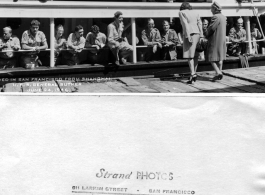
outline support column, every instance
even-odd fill
[[[248,43],[247,42],[248,47],[248,51],[251,55],[252,53],[252,48],[251,37],[250,24],[250,20],[249,16],[245,16],[244,19],[246,30],[247,35],[247,39]]]
[[[173,22],[173,17],[170,17],[170,24],[174,23]],[[173,0],[170,0],[167,2],[172,3],[173,3]]]
[[[136,42],[136,27],[135,18],[131,18],[132,33],[131,31],[132,35],[132,39],[133,53],[133,63],[137,63],[137,57]]]
[[[54,61],[54,56],[55,58],[54,53],[55,53],[54,50],[55,49],[54,46],[54,38],[55,34],[54,30],[55,32],[54,28],[55,30],[54,18],[50,18],[50,66],[51,68],[55,66]]]

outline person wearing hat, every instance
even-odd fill
[[[154,20],[150,18],[149,20],[148,18],[148,24],[147,28],[142,31],[142,40],[144,44],[144,45],[148,46],[144,54],[145,55],[145,59],[147,62],[153,60],[159,60],[157,57],[159,53],[159,49],[158,48],[162,49],[161,38],[160,32],[159,31],[155,26]]]
[[[206,61],[209,61],[212,65],[217,75],[212,79],[216,80],[220,80],[223,78],[222,69],[223,62],[226,58],[226,18],[221,12],[221,7],[218,3],[214,2],[211,6],[211,12],[213,13],[213,17],[212,17],[209,25],[206,31],[206,38],[208,39],[208,43],[206,53]]]
[[[0,58],[0,67],[4,69],[7,67],[15,67],[16,65],[16,60],[17,62],[14,52],[12,52],[12,50],[16,51],[20,49],[20,42],[18,38],[16,36],[12,35],[12,31],[11,27],[7,27],[3,28],[3,37],[0,38],[0,51],[1,49]],[[10,50],[7,52],[3,52],[7,50]]]
[[[122,12],[118,11],[114,14],[114,22],[110,23],[107,28],[108,34],[107,32],[108,45],[113,54],[115,58],[115,64],[118,65],[121,63],[124,64],[126,64],[128,58],[132,55],[133,49],[133,47],[122,37],[123,29],[123,16]]]
[[[240,16],[237,21],[236,27],[232,27],[229,32],[229,41],[233,43],[229,44],[228,51],[229,55],[239,56],[246,47],[246,43],[244,43],[246,40],[246,31],[243,27],[243,20]]]
[[[187,2],[185,2],[181,4],[179,14],[180,21],[183,29],[183,58],[189,59],[188,60],[188,62],[191,74],[188,81],[187,80],[187,84],[191,84],[196,81],[197,77],[196,70],[197,70],[198,62],[198,58],[199,54],[196,50],[196,46],[197,44],[203,36],[202,24],[201,19],[198,13],[192,10],[192,6]]]
[[[105,34],[100,32],[100,30],[98,26],[97,25],[93,25],[91,28],[91,32],[88,33],[86,37],[86,43],[85,47],[88,48],[93,48],[96,50],[89,50],[88,55],[89,53],[88,58],[89,62],[93,65],[97,63],[100,63],[105,56],[104,55],[103,48],[105,47],[106,43],[106,39],[107,39]]]
[[[45,34],[41,31],[39,31],[40,23],[38,20],[32,20],[30,24],[30,29],[25,31],[22,35],[21,43],[22,45],[22,49],[27,50],[29,50],[29,52],[24,52],[22,56],[21,57],[22,61],[21,63],[22,67],[28,68],[28,64],[32,65],[33,63],[34,67],[38,67],[39,63],[41,66],[41,60],[40,62],[39,58],[37,54],[41,51],[39,50],[44,50],[48,48],[47,40]],[[33,66],[29,66],[31,69],[32,67]]]

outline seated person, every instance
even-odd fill
[[[144,44],[144,45],[149,46],[146,48],[145,55],[145,60],[148,61],[154,60],[156,59],[155,56],[157,56],[158,48],[162,48],[161,39],[160,33],[158,29],[153,27],[155,26],[154,21],[153,19],[149,19],[148,22],[148,28],[142,31],[142,40]]]
[[[246,32],[244,28],[243,27],[243,20],[244,19],[240,18],[237,20],[237,24],[236,27],[232,27],[229,32],[229,41],[232,42],[232,43],[228,45],[228,51],[229,55],[239,56],[243,50],[246,46],[247,45],[243,42],[246,41]]]
[[[169,22],[165,20],[164,22],[163,20],[163,30],[161,43],[163,46],[161,54],[162,54],[162,59],[165,60],[177,60],[177,57],[176,46],[179,42],[177,34],[175,30],[171,29],[170,28]]]
[[[89,50],[88,53],[88,59],[93,66],[96,63],[100,63],[105,56],[104,53],[105,55],[103,48],[105,47],[106,43],[106,35],[100,32],[99,26],[95,25],[91,27],[91,32],[88,33],[86,37],[86,42],[85,47],[92,47],[96,49],[94,50]]]
[[[22,45],[22,49],[26,50],[30,50],[30,52],[25,52],[21,57],[22,61],[21,63],[22,67],[28,68],[32,68],[31,64],[32,65],[35,67],[37,67],[42,64],[37,54],[42,50],[47,49],[48,47],[47,41],[45,35],[42,31],[39,31],[40,22],[37,20],[32,20],[30,24],[30,29],[25,31],[22,35],[21,43]],[[30,67],[27,66],[30,65]]]
[[[202,26],[203,33],[204,37],[207,30],[209,22],[207,19],[203,19]]]
[[[12,50],[16,51],[20,49],[21,49],[19,39],[15,36],[12,35],[12,31],[11,27],[7,27],[3,28],[3,37],[0,38],[0,50],[3,51],[8,50]],[[0,67],[4,69],[7,67],[12,67],[12,68],[16,66],[16,58],[14,52],[10,51],[6,52],[1,52],[0,55]]]
[[[74,33],[71,33],[68,38],[67,43],[67,48],[70,50],[63,52],[62,53],[62,63],[65,65],[70,65],[68,66],[76,65],[80,64],[79,53],[84,49],[85,45],[85,39],[83,36],[84,31],[82,26],[80,25],[79,25],[75,27]]]
[[[64,36],[63,37],[64,31],[64,29],[62,25],[58,25],[56,28],[55,37],[55,54],[54,59],[55,57],[54,61],[55,59],[55,65],[60,65],[61,63],[62,57],[61,53],[61,49],[66,49],[67,42]]]
[[[210,22],[206,19],[203,19],[202,24],[203,35],[205,38],[206,32],[207,34],[207,30],[209,23]],[[205,55],[204,51],[203,51],[199,53],[199,59],[204,60],[205,60]]]
[[[114,14],[114,22],[110,23],[108,26],[108,32],[107,36],[108,40],[108,45],[115,58],[115,64],[118,65],[121,63],[124,64],[126,64],[128,58],[132,55],[133,49],[133,48],[123,37],[122,39],[123,27],[123,16],[122,12],[118,11]]]
[[[261,38],[262,36],[258,28],[256,28],[256,22],[252,22],[251,25],[251,39],[253,42],[252,41],[252,46],[253,54],[258,54],[259,44],[255,41]]]

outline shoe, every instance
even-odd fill
[[[217,75],[213,78],[214,82],[216,80],[222,80],[223,76],[223,74],[219,74]]]
[[[193,84],[191,83],[196,82],[197,78],[197,74],[194,74],[190,76],[188,82],[187,80],[187,84]]]

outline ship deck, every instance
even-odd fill
[[[66,80],[37,81],[9,82],[3,86],[3,92],[15,92],[54,93],[265,93],[265,66],[259,66],[259,67],[228,69],[223,71],[224,77],[222,80],[214,81],[212,79],[214,75],[214,71],[208,71],[198,72],[198,78],[196,82],[192,84],[186,84],[187,78],[182,77],[177,74],[165,76],[157,77],[153,75],[146,76],[124,77],[118,77],[105,80],[80,80]]]

